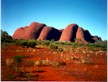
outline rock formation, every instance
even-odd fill
[[[44,26],[47,26],[45,24],[41,24],[36,22],[32,22],[29,26],[25,26],[24,28],[22,27],[17,29],[13,35],[13,39],[37,39],[39,37],[40,33]]]
[[[84,30],[80,27],[78,27],[78,29],[76,33],[76,41],[79,43],[83,43],[87,44],[88,42],[85,40],[84,35]]]
[[[93,43],[97,41],[97,40],[101,40],[101,38],[97,36],[92,36],[89,32],[88,30],[82,30],[84,29],[80,27],[76,24],[71,24],[69,25],[64,29],[59,30],[52,27],[49,27],[44,24],[39,23],[35,22],[32,22],[29,26],[21,27],[17,29],[14,33],[12,37],[14,39],[30,39],[45,40],[52,40],[52,39],[56,41],[65,42],[65,41],[68,42],[74,42],[76,41],[80,43],[84,43],[87,44],[89,42]]]
[[[84,37],[87,42],[95,43],[94,42],[96,41],[93,40],[91,35],[88,30],[84,30]]]
[[[76,30],[77,32],[78,25],[74,24],[71,24],[69,25],[64,29],[62,33],[59,41],[61,42],[64,41],[70,41],[74,42],[74,40],[76,36]]]
[[[92,39],[95,41],[99,40],[102,41],[102,39],[101,38],[97,36],[93,36]]]
[[[53,40],[51,39],[58,40],[60,38],[60,34],[59,30],[56,29],[52,27],[49,27],[45,26],[41,32],[39,37],[38,40]]]

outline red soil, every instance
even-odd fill
[[[51,66],[26,66],[22,65],[20,68],[22,72],[27,73],[29,73],[31,76],[31,78],[27,79],[21,79],[24,80],[28,80],[49,81],[106,81],[107,79],[107,53],[105,52],[100,52],[100,53],[96,55],[95,56],[93,51],[93,54],[89,54],[91,59],[92,59],[92,63],[90,60],[90,63],[82,63],[80,62],[82,57],[86,57],[85,53],[84,55],[80,54],[70,51],[57,52],[49,49],[47,47],[45,48],[25,48],[14,46],[7,46],[6,48],[1,50],[2,55],[1,57],[2,61],[1,72],[1,78],[3,81],[10,80],[6,77],[9,73],[10,74],[11,69],[7,66],[5,65],[3,61],[7,58],[11,58],[15,56],[16,55],[22,54],[25,58],[24,57],[24,61],[35,60],[50,59],[48,60],[55,61],[63,61],[67,64],[66,65],[57,67]],[[74,57],[73,56],[78,59],[69,59],[70,57]],[[16,74],[14,73],[12,72],[12,74]],[[16,80],[18,79],[13,79]]]

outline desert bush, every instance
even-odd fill
[[[107,46],[101,46],[101,50],[103,51],[107,51]]]
[[[70,42],[60,42],[60,44],[65,45],[72,45],[74,43]]]
[[[34,48],[37,43],[35,40],[16,40],[15,43],[17,46],[25,46]]]
[[[12,80],[16,77],[15,76],[10,74],[8,75],[7,76],[8,80]]]
[[[27,41],[25,40],[21,40],[19,44],[21,46],[26,46],[27,45]]]
[[[58,45],[53,43],[49,45],[49,48],[55,50],[59,49],[58,48]]]
[[[1,49],[2,49],[6,48],[9,44],[5,42],[1,42]]]
[[[19,46],[20,40],[16,40],[15,43],[18,47]]]
[[[17,66],[20,66],[23,60],[23,56],[21,55],[17,55],[19,56],[14,56],[14,61],[16,62]]]
[[[20,69],[19,68],[21,65],[23,61],[23,56],[21,55],[17,55],[19,56],[14,56],[14,60],[16,64],[15,68],[14,66],[16,72],[20,73]]]
[[[23,56],[21,55],[17,55],[19,56],[15,56],[12,58],[8,58],[5,60],[6,66],[7,66],[11,67],[9,68],[13,70],[11,71],[14,71],[18,73],[19,76],[20,72],[20,69],[19,69],[22,64],[23,58]]]
[[[36,44],[35,40],[31,40],[27,41],[27,47],[32,47],[33,49],[36,45]]]
[[[89,43],[84,45],[92,47],[93,45],[93,43]]]
[[[106,51],[107,51],[107,41],[105,40],[106,41],[102,41],[101,45],[100,43],[101,47],[101,50]]]
[[[21,64],[23,59],[23,56],[21,55],[17,55],[19,56],[14,56],[15,63],[16,62],[19,64]]]
[[[44,40],[43,42],[42,40],[42,44],[47,46],[52,42],[48,40]]]
[[[6,31],[1,30],[1,42],[12,42],[12,37],[9,35],[8,34]]]
[[[15,43],[17,46],[27,46],[27,40],[16,40]]]
[[[75,43],[72,45],[79,47],[86,46],[86,44],[82,43]]]
[[[41,43],[41,41],[35,40],[36,45],[40,45]]]
[[[101,48],[101,50],[106,51],[107,51],[107,40],[103,41],[98,40],[98,41],[95,42],[93,46],[95,48]]]
[[[6,36],[2,37],[1,35],[1,42],[12,42],[12,37],[8,35],[9,36]]]
[[[54,43],[59,45],[60,43],[60,46],[62,42],[56,41]]]

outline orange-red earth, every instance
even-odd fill
[[[98,51],[94,52],[92,51],[88,53],[89,52],[83,53],[78,53],[74,51],[68,51],[70,50],[60,52],[52,50],[47,47],[41,47],[29,48],[17,46],[11,45],[13,46],[8,46],[2,49],[1,50],[1,80],[3,81],[14,80],[20,80],[43,81],[107,81],[107,52],[105,51]],[[21,72],[23,76],[19,75],[15,72],[14,72],[12,68],[8,66],[6,66],[5,61],[7,58],[11,58],[18,55],[23,55],[24,59],[25,62],[22,63],[20,67],[20,72]],[[56,66],[48,65],[50,66],[35,66],[31,64],[25,63],[28,62],[40,60],[46,60],[46,59],[51,61],[64,62],[66,63],[66,65]],[[25,77],[24,75],[25,73]]]

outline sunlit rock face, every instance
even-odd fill
[[[61,42],[63,42],[68,41],[69,43],[69,41],[74,42],[76,37],[76,33],[78,28],[78,25],[76,24],[71,24],[67,26],[63,31],[59,40]]]
[[[13,39],[37,39],[39,37],[40,33],[44,26],[47,26],[45,24],[41,24],[36,22],[32,22],[29,26],[24,26],[26,27],[19,28],[15,31],[13,35]]]
[[[46,26],[45,24],[40,23],[36,22],[32,22],[29,26],[21,27],[17,29],[14,33],[12,37],[14,39],[29,39],[44,40],[52,40],[52,39],[56,41],[65,42],[74,42],[83,43],[87,44],[89,42],[93,43],[97,41],[97,40],[101,40],[101,38],[97,36],[92,36],[88,30],[84,30],[81,26],[80,28],[77,24],[69,24],[65,29],[61,29],[59,30],[53,27]]]
[[[12,37],[14,39],[24,39],[24,34],[23,36],[24,32],[23,27],[21,27],[17,29],[14,33]]]
[[[79,27],[78,28],[76,34],[76,42],[80,43],[84,43],[86,44],[89,43],[85,40],[84,36],[84,32],[83,28]]]

